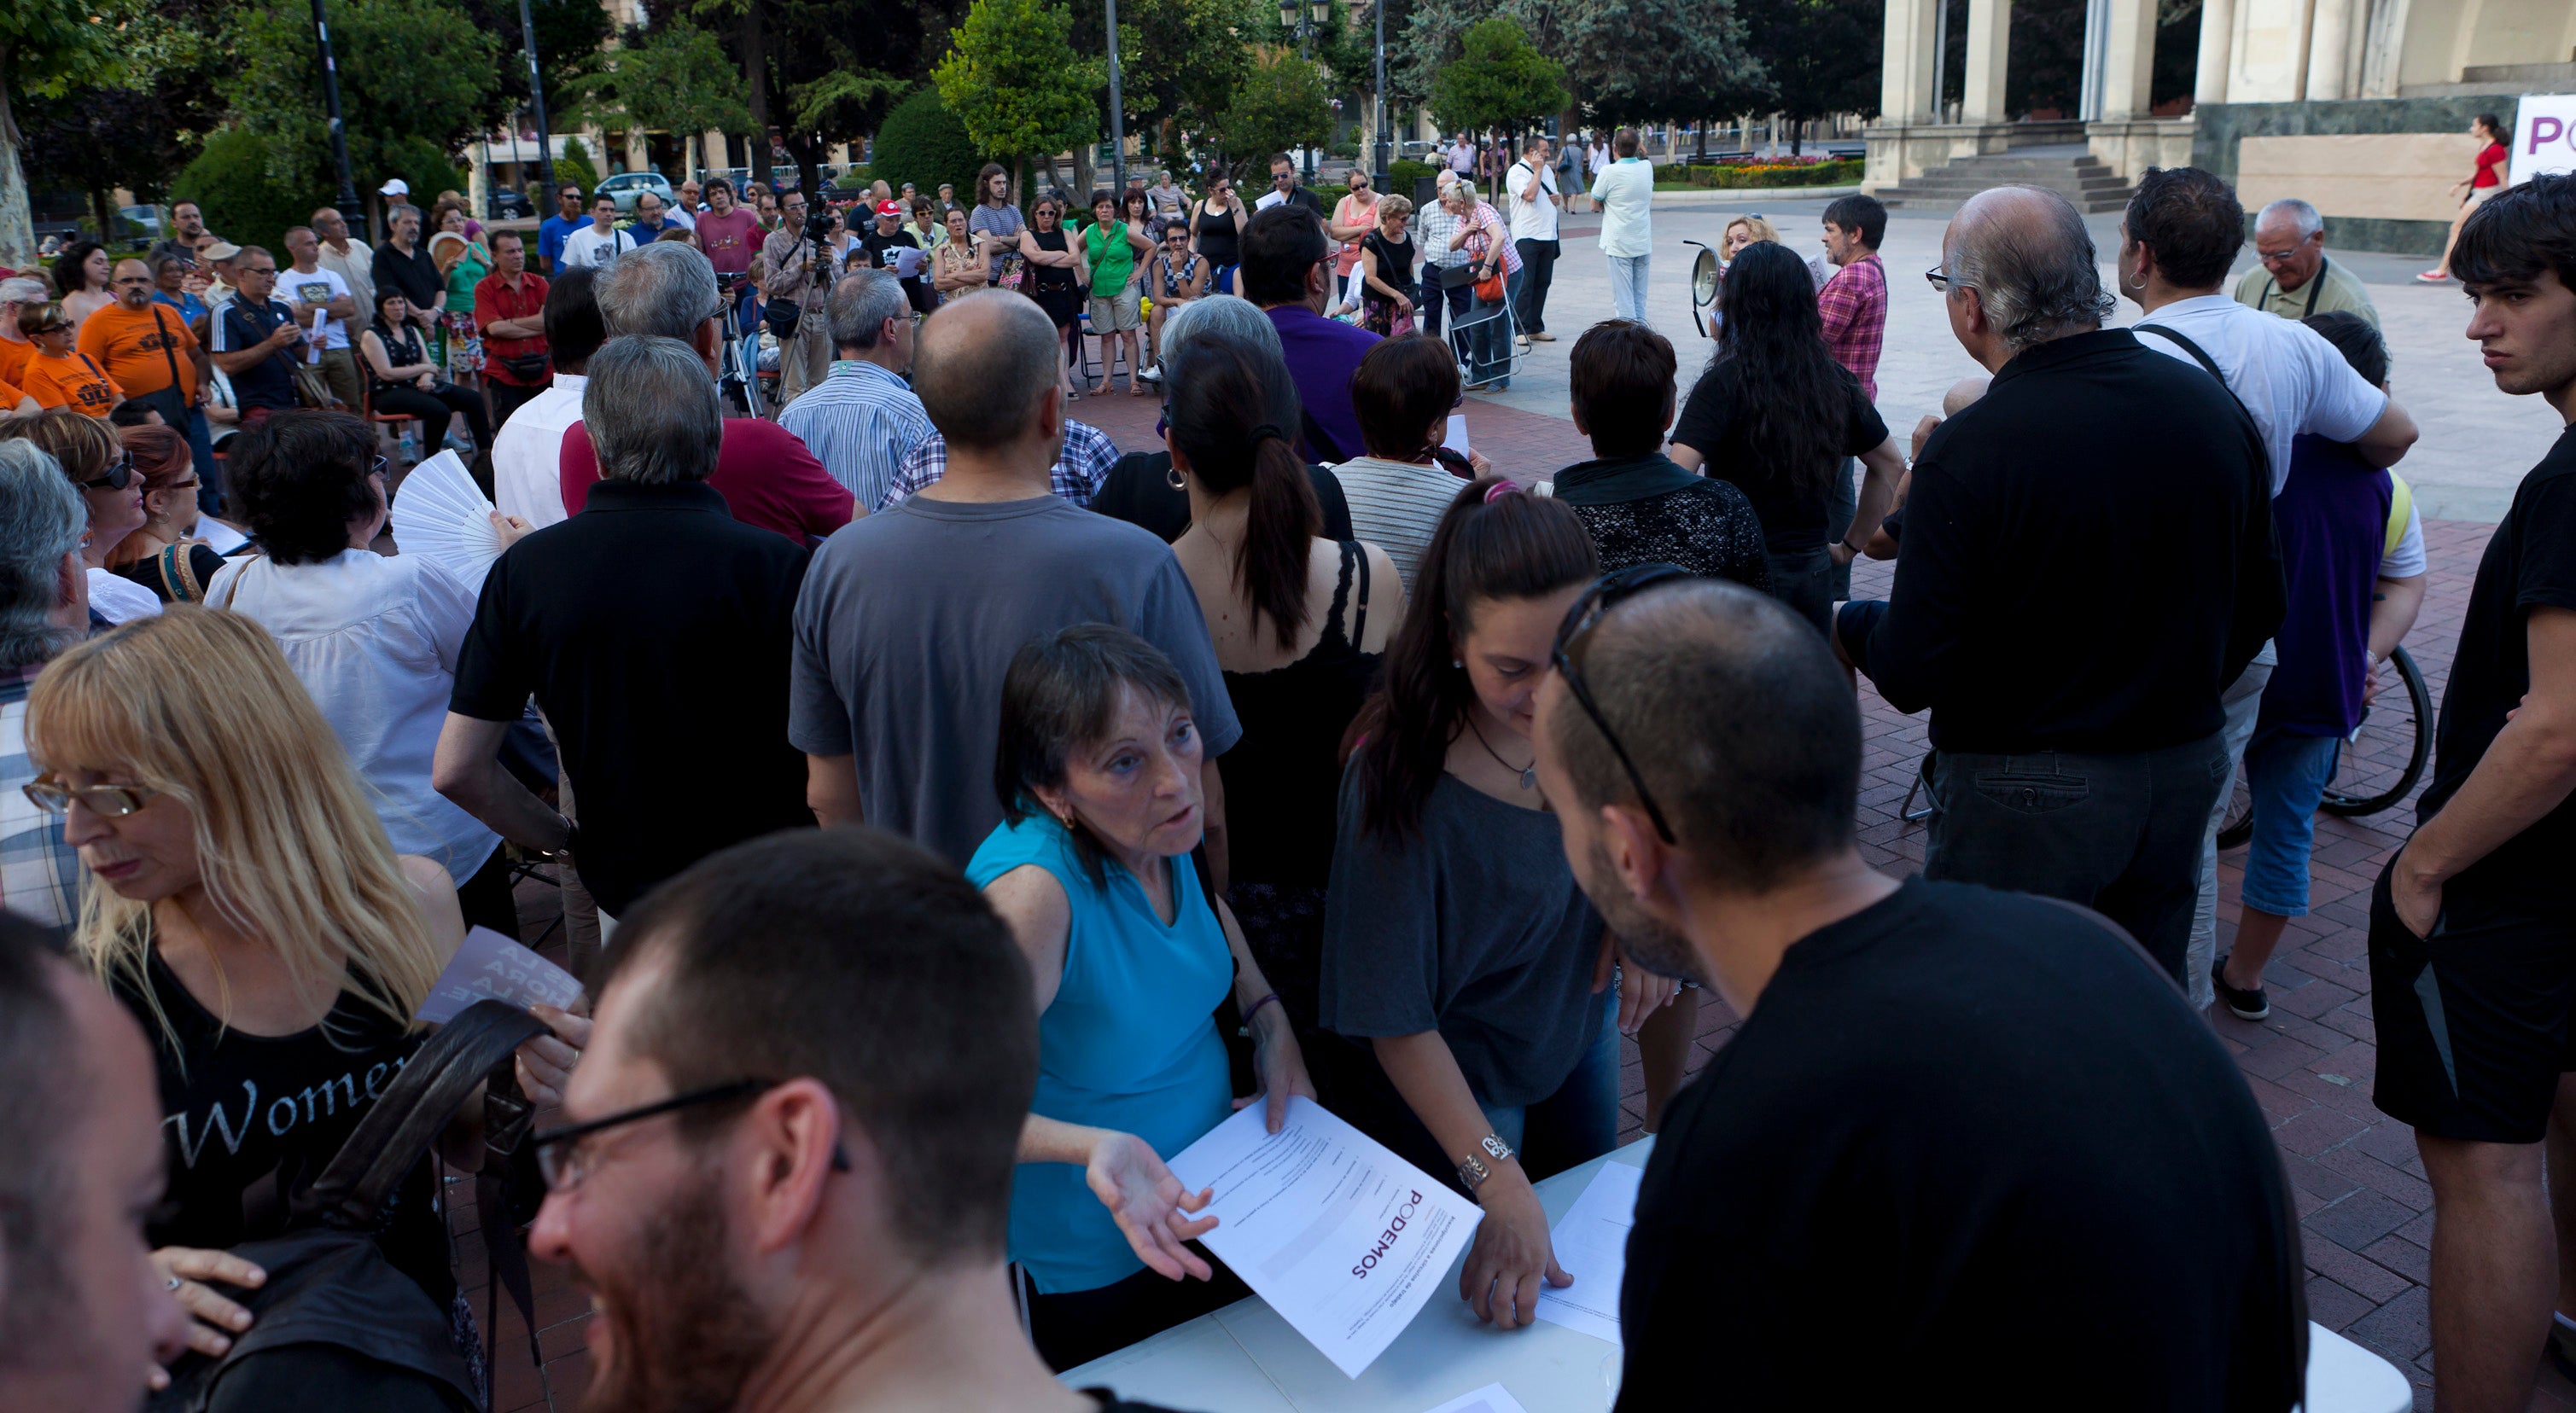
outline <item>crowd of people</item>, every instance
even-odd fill
[[[237,247],[202,288],[183,258],[70,260],[63,289],[0,282],[0,379],[73,391],[0,422],[0,1226],[0,1407],[105,1407],[232,1368],[240,1407],[470,1407],[487,1333],[460,1294],[433,1160],[385,1165],[371,1310],[448,1354],[258,1338],[314,1287],[254,1260],[338,1200],[334,1161],[438,1031],[414,1019],[472,927],[518,937],[523,894],[558,887],[585,999],[536,1011],[478,1104],[414,1130],[459,1172],[526,1170],[527,1246],[591,1292],[591,1408],[725,1407],[757,1387],[793,1406],[1132,1407],[1052,1380],[1245,1294],[1168,1160],[1237,1109],[1312,1098],[1482,1208],[1455,1295],[1506,1330],[1567,1279],[1534,1184],[1615,1146],[1623,1035],[1640,1046],[1651,1154],[1627,1258],[1621,1408],[1804,1400],[1852,1344],[1853,1272],[1873,1270],[1871,1343],[1923,1386],[2090,1387],[2121,1407],[2287,1409],[2303,1399],[2307,1329],[2297,1207],[2266,1123],[2202,1009],[2264,1016],[2263,964],[2307,901],[2309,815],[2426,583],[2421,523],[2392,467],[2416,440],[2365,293],[2327,259],[2313,208],[2277,201],[2252,222],[2264,272],[2223,293],[2247,214],[2210,172],[2150,169],[2125,212],[2109,290],[2081,214],[2054,192],[2004,187],[1961,207],[1930,275],[1958,344],[1982,369],[1902,443],[1873,408],[1888,298],[1876,201],[1832,202],[1813,265],[1756,216],[1729,225],[1713,355],[1695,371],[1640,314],[1649,239],[1625,130],[1592,164],[1617,314],[1574,334],[1567,371],[1584,462],[1505,469],[1442,444],[1464,392],[1507,384],[1519,339],[1543,340],[1565,183],[1544,139],[1495,171],[1448,172],[1435,210],[1357,184],[1328,210],[1283,156],[1252,206],[1225,179],[1016,204],[996,167],[962,205],[875,193],[860,233],[788,192],[773,226],[719,181],[622,212],[567,185],[538,239],[400,205],[372,252],[327,210],[270,253]],[[2576,831],[2576,431],[2528,476],[2477,570],[2418,832],[2381,877],[2369,923],[2380,1106],[2413,1127],[2435,1199],[2432,1326],[2446,1404],[2521,1407],[2576,1234],[2554,1229],[2542,1168],[2576,994],[2576,937],[2547,869]],[[2544,177],[2478,204],[2450,255],[2496,384],[2576,416],[2576,179]],[[478,583],[385,537],[403,484],[362,410],[462,426],[501,547]],[[1862,676],[1897,710],[1931,715],[1923,876],[1874,869],[1857,842]],[[2240,768],[2255,804],[2235,949],[2217,953],[2215,834]],[[1071,411],[1118,368],[1160,407],[1159,447],[1125,452]],[[774,332],[782,409],[730,416],[719,377],[750,327]],[[1712,990],[1744,1023],[1693,1079],[1698,1006]],[[1852,599],[1860,556],[1895,560],[1885,600]],[[221,446],[206,443],[219,378],[243,407]]]

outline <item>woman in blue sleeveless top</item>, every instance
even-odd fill
[[[1188,858],[1203,834],[1202,751],[1183,682],[1160,651],[1125,630],[1086,624],[1041,637],[1019,650],[1006,674],[996,779],[1006,816],[966,869],[1008,924],[1031,962],[1039,1016],[1041,1070],[1014,1180],[1008,1248],[1032,1338],[1053,1369],[1071,1368],[1242,1296],[1242,1285],[1184,1245],[1214,1222],[1192,1217],[1209,1195],[1185,1193],[1164,1162],[1250,1100],[1236,1101],[1215,1013],[1231,987],[1256,1042],[1256,1067],[1275,1133],[1291,1092],[1314,1096],[1287,1019],[1221,902],[1207,897]]]

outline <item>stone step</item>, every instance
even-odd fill
[[[2091,152],[2060,150],[2039,154],[2012,151],[1962,157],[1880,193],[1880,198],[1888,207],[1933,210],[1953,209],[1978,193],[2003,185],[2029,185],[2057,191],[2086,214],[2122,210],[2132,192],[2125,181]]]

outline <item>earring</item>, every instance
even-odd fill
[[[1453,669],[1463,670],[1463,660],[1457,659],[1453,659]]]
[[[1177,492],[1185,492],[1187,488],[1186,482],[1176,466],[1167,467],[1166,479],[1171,489]]]

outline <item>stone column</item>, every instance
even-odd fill
[[[2347,60],[2355,21],[2353,0],[2315,0],[2308,47],[2306,99],[2313,101],[2346,99],[2352,92]]]
[[[1969,0],[1961,122],[1967,124],[1994,124],[2006,122],[2005,100],[2011,0]]]
[[[2157,0],[2109,0],[2101,117],[2105,121],[2138,121],[2150,118],[2154,42],[2156,29]]]
[[[1884,27],[1881,124],[1900,126],[1937,121],[1936,96],[1932,88],[1935,25],[1939,0],[1887,0]]]
[[[2231,65],[2235,20],[2235,0],[2203,0],[2195,73],[2195,106],[2226,103],[2228,99],[2228,77]]]

